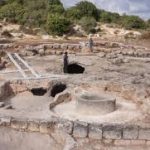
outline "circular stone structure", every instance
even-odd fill
[[[114,98],[110,98],[110,97],[105,95],[101,96],[96,94],[91,94],[87,92],[86,92],[84,93],[83,93],[75,95],[76,99],[76,110],[80,113],[90,115],[102,115],[113,112],[114,110],[115,112],[116,106],[116,99]]]

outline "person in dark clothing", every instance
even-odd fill
[[[68,54],[69,53],[65,52],[63,60],[63,65],[64,63],[63,69],[64,73],[68,73],[68,63],[69,65],[68,58]]]
[[[90,36],[88,45],[91,52],[93,51],[93,43],[94,45],[93,40]]]

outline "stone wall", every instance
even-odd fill
[[[49,120],[30,120],[26,119],[18,118],[0,117],[0,128],[4,128],[3,127],[15,130],[21,132],[25,132],[29,133],[34,132],[49,135],[54,135],[54,133],[60,131],[66,134],[71,136],[77,143],[76,143],[78,146],[78,140],[81,139],[89,140],[100,142],[107,146],[109,145],[114,146],[145,146],[149,147],[150,143],[150,128],[144,128],[140,126],[134,125],[114,124],[106,124],[108,123],[102,124],[91,124],[83,122],[77,121],[73,122],[68,120],[63,120],[59,118],[52,118]],[[76,148],[74,145],[74,150],[76,150]],[[59,138],[58,141],[59,143]]]
[[[79,144],[78,141],[80,139],[84,140],[84,143],[88,138],[88,141],[92,141],[92,143],[97,142],[102,144],[100,145],[109,146],[113,146],[117,147],[119,146],[124,147],[128,145],[133,146],[139,146],[149,147],[150,143],[150,126],[146,126],[139,124],[121,124],[101,123],[103,124],[96,123],[92,123],[77,121],[72,121],[64,119],[62,119],[58,117],[52,117],[51,116],[49,120],[43,120],[23,118],[16,118],[8,116],[2,116],[1,114],[0,119],[0,129],[4,128],[14,130],[20,133],[20,132],[25,133],[36,133],[40,134],[49,135],[50,137],[54,134],[59,131],[59,135],[55,138],[59,141],[58,137],[61,136],[62,132],[68,135],[72,138],[73,138],[77,146]],[[125,89],[111,83],[112,89],[108,84],[107,86],[107,90],[113,91],[117,92],[122,93]],[[15,88],[21,88],[18,86],[25,84],[24,82],[18,81],[14,81],[10,83],[8,82],[7,82],[3,85],[9,88],[6,86],[13,84],[15,84]],[[42,81],[39,83],[33,82],[33,86],[40,85],[44,86],[44,83],[46,88],[48,82],[44,81]],[[25,88],[22,88],[22,91],[26,90],[26,86],[30,86],[27,82]],[[74,148],[68,150],[80,149],[78,147],[74,146]],[[91,150],[93,150],[92,147]],[[86,143],[85,146],[87,145]]]
[[[82,48],[83,48],[82,44],[64,43],[53,43],[47,44],[31,45],[27,45],[21,46],[10,43],[8,45],[8,43],[6,44],[0,44],[0,48],[3,50],[12,48],[17,50],[20,54],[24,56],[43,55],[49,55],[54,54],[59,55],[63,54],[63,52],[67,50],[70,53],[77,53],[82,52]],[[142,57],[150,57],[150,52],[148,48],[143,47],[128,45],[124,45],[123,43],[111,42],[106,42],[108,41],[102,42],[102,41],[100,42],[94,42],[94,53],[104,53],[103,57],[111,58],[115,58],[121,55],[123,56]]]

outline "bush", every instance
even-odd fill
[[[77,8],[80,12],[80,18],[84,17],[85,16],[92,17],[96,19],[97,21],[99,17],[99,15],[98,11],[96,7],[93,3],[86,1],[82,1],[80,2],[76,5],[76,10]]]
[[[47,20],[46,29],[49,34],[62,36],[64,34],[68,32],[70,28],[69,29],[70,25],[70,21],[63,16],[61,16],[57,14],[53,15],[49,14]]]
[[[9,22],[13,22],[14,23],[19,22],[20,23],[21,22],[21,18],[23,17],[24,10],[22,6],[19,4],[15,2],[14,3],[8,4],[3,6],[0,10],[0,19],[6,18]]]
[[[65,14],[67,18],[68,18],[73,21],[79,20],[81,17],[81,11],[76,8],[77,7],[70,7],[72,8],[67,9]]]
[[[100,12],[100,16],[99,20],[102,22],[107,23],[119,23],[120,17],[120,15],[116,13],[114,13],[103,11],[98,11]]]
[[[40,27],[44,26],[45,23],[47,18],[48,10],[47,0],[29,0],[31,1],[26,1],[24,2],[24,6],[25,12],[22,19],[23,24],[24,24],[31,27]]]
[[[107,12],[102,12],[100,16],[100,21],[106,23],[111,23],[112,21],[109,13]]]
[[[81,20],[79,22],[79,23],[82,27],[88,34],[91,33],[95,32],[95,30],[94,30],[97,24],[95,18],[91,17],[85,17],[81,18]]]
[[[140,18],[136,16],[124,16],[123,18],[123,22],[122,23],[123,27],[125,27],[127,29],[145,29],[146,27],[146,23]]]

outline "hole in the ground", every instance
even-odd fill
[[[35,88],[31,89],[32,94],[38,96],[43,96],[47,91],[47,89],[41,88]]]
[[[54,97],[59,93],[63,92],[67,87],[65,84],[59,83],[60,84],[55,84],[52,89],[51,92],[51,96]]]
[[[85,69],[85,68],[80,65],[76,63],[71,63],[73,64],[69,64],[67,68],[69,74],[80,74],[84,73]]]

